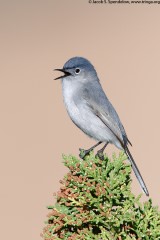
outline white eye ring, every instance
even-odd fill
[[[76,68],[75,71],[76,74],[79,74],[81,70],[78,68]]]

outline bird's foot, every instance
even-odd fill
[[[87,150],[79,148],[80,153],[79,156],[82,160],[83,159],[88,155],[89,155],[91,150]]]
[[[102,150],[98,150],[100,151],[97,151],[96,157],[100,159],[100,160],[104,160],[104,154]]]

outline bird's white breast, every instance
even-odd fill
[[[68,113],[71,118],[71,119],[75,121],[76,116],[79,115],[79,110],[74,102],[74,96],[77,89],[77,85],[76,84],[72,84],[72,81],[68,81],[64,79],[62,82],[62,89],[64,102]]]

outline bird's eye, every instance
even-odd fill
[[[80,73],[80,69],[78,68],[76,68],[75,71],[76,74],[79,74]]]

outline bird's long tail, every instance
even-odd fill
[[[126,154],[127,155],[130,162],[133,170],[139,182],[142,189],[147,196],[149,196],[149,193],[143,179],[137,166],[127,146],[126,146],[125,150]]]

